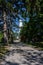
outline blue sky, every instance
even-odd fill
[[[17,19],[13,21],[19,26],[20,22],[19,20],[23,20],[21,21],[23,22],[27,21],[28,23],[29,19],[27,16],[25,20],[21,15],[17,15],[21,18],[20,19],[16,18]],[[13,30],[14,32],[18,32],[20,30],[18,28],[14,28]]]

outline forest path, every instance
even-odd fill
[[[0,65],[43,65],[43,51],[41,51],[34,49],[34,48],[20,42],[15,42],[15,43],[10,45],[8,49],[10,50],[6,53],[5,58],[3,61],[3,63],[2,61]]]

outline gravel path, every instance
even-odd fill
[[[6,53],[5,58],[3,61],[3,63],[2,61],[0,65],[43,65],[43,51],[40,51],[33,48],[24,44],[20,43],[14,43],[16,44],[12,44],[9,48],[9,51]]]

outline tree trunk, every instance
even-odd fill
[[[8,33],[8,37],[9,43],[12,43],[13,41],[12,30],[12,25],[11,18],[10,16],[9,22],[9,26]]]
[[[3,27],[4,31],[4,43],[8,43],[8,39],[7,32],[7,28],[6,17],[6,13],[7,12],[3,11],[3,17],[4,23]]]

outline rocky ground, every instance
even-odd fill
[[[26,45],[22,43],[13,43],[15,44],[11,44],[8,49],[10,50],[5,54],[5,58],[3,60],[0,64],[1,65],[43,65],[43,51],[41,51],[37,50],[32,47]]]

